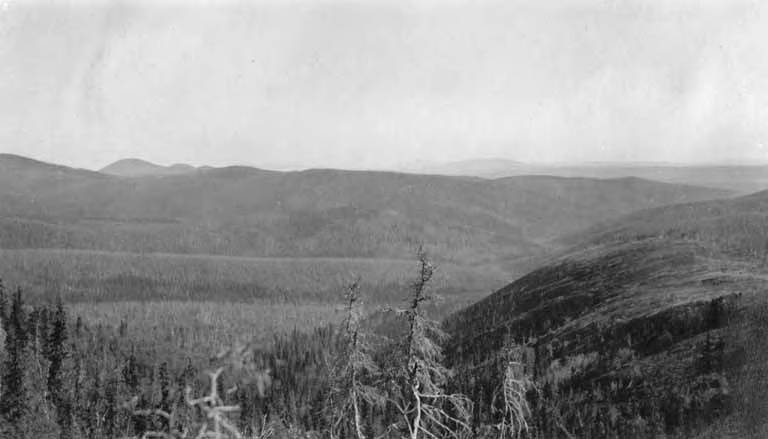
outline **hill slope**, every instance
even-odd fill
[[[700,427],[720,415],[744,412],[750,395],[768,390],[755,383],[755,378],[765,374],[765,339],[759,335],[768,329],[763,317],[768,307],[768,275],[762,251],[767,236],[768,192],[741,198],[670,206],[640,212],[602,226],[578,240],[579,244],[527,275],[448,319],[446,326],[453,335],[449,357],[463,371],[465,384],[475,375],[484,383],[492,384],[511,340],[528,343],[525,357],[528,369],[553,401],[559,401],[562,419],[554,421],[549,411],[550,426],[560,423],[578,437],[604,437],[608,429],[623,438],[660,433],[640,429],[635,421],[642,419],[646,428],[656,428],[669,433]],[[589,426],[602,426],[601,432]],[[564,433],[551,432],[554,438]]]
[[[245,167],[216,168],[175,175],[124,178],[52,165],[16,157],[0,156],[0,249],[6,250],[0,260],[0,274],[18,281],[36,279],[23,285],[37,291],[69,291],[72,298],[85,287],[108,291],[107,298],[139,285],[144,297],[176,297],[187,284],[196,297],[251,297],[249,290],[274,291],[275,282],[283,278],[290,265],[275,263],[272,275],[266,269],[225,291],[219,291],[211,284],[176,276],[172,282],[167,276],[119,262],[128,259],[121,253],[198,255],[209,259],[195,266],[184,258],[157,256],[164,266],[179,265],[167,273],[187,273],[192,265],[212,274],[222,262],[232,267],[265,266],[259,261],[241,262],[215,260],[214,255],[254,258],[331,258],[321,271],[345,273],[359,264],[345,259],[398,260],[411,256],[415,242],[424,242],[446,272],[446,279],[463,279],[443,289],[457,297],[480,297],[502,286],[508,277],[527,270],[534,259],[560,246],[553,238],[641,208],[729,195],[723,191],[659,183],[636,179],[605,180],[523,177],[489,180],[374,172],[315,170],[299,172],[277,172]],[[338,279],[327,278],[315,287],[305,286],[289,293],[297,297],[312,289],[328,292],[338,287]],[[94,279],[90,267],[99,266],[113,260],[111,271],[119,282]],[[32,260],[39,261],[35,269],[41,276],[28,276]],[[24,252],[28,249],[50,250],[47,254]],[[71,253],[52,250],[82,250],[75,259]],[[103,252],[120,253],[107,258]],[[374,284],[370,292],[382,290]],[[65,273],[57,267],[71,267]]]
[[[589,229],[587,232],[564,237],[561,242],[585,246],[609,242],[624,242],[651,237],[670,239],[681,239],[705,243],[714,252],[725,253],[732,257],[765,259],[768,252],[768,190],[751,195],[737,198],[697,203],[690,203],[661,207],[631,214],[617,221],[609,221]]]
[[[139,252],[206,253],[251,256],[401,257],[409,252],[410,242],[421,239],[449,260],[482,263],[492,260],[514,260],[540,254],[554,237],[642,208],[726,196],[724,191],[630,179],[604,180],[522,177],[488,180],[375,172],[320,170],[282,173],[243,167],[220,168],[159,178],[118,178],[29,161],[22,165],[0,157],[0,248],[73,248]]]

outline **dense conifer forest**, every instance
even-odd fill
[[[184,341],[184,350],[172,336],[151,340],[135,336],[128,322],[94,326],[72,317],[63,303],[27,303],[23,290],[0,286],[1,351],[0,428],[3,437],[26,438],[359,438],[599,438],[702,437],[715,422],[732,422],[734,415],[759,417],[751,408],[748,392],[739,391],[738,374],[757,352],[736,338],[745,327],[765,332],[767,324],[755,324],[766,310],[739,311],[740,296],[718,297],[690,309],[688,318],[671,327],[667,320],[646,320],[645,327],[622,334],[603,334],[600,354],[567,355],[568,350],[535,336],[538,328],[517,326],[514,334],[486,339],[499,347],[462,345],[450,318],[444,325],[430,318],[427,306],[435,297],[429,286],[436,268],[420,250],[416,274],[401,308],[382,312],[374,319],[363,307],[359,281],[351,283],[341,297],[344,304],[341,321],[308,331],[296,330],[274,335],[268,343],[212,346],[210,340]],[[681,334],[692,330],[699,334],[691,347],[696,353],[686,364],[688,379],[671,385],[660,384],[660,378],[632,363],[639,345],[653,351],[655,333]],[[698,328],[690,328],[691,321],[701,322]]]

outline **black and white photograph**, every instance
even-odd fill
[[[757,0],[0,0],[0,439],[768,439],[768,3]]]

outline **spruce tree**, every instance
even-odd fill
[[[15,336],[19,347],[23,350],[27,345],[28,340],[27,325],[27,321],[25,313],[21,288],[17,288],[12,305],[10,319],[11,330],[15,332]]]
[[[25,331],[25,321],[21,290],[19,289],[15,294],[11,309],[6,337],[7,353],[3,367],[2,384],[2,395],[0,395],[0,416],[11,425],[16,428],[20,427],[24,417],[28,410],[25,383],[25,371],[24,362],[27,337]]]
[[[119,385],[117,379],[110,377],[107,381],[104,392],[104,400],[105,406],[103,416],[103,431],[105,436],[109,438],[115,437],[119,431],[120,424],[118,416],[119,412],[118,391],[118,387]]]
[[[49,365],[47,383],[50,401],[56,409],[56,417],[61,431],[60,436],[63,439],[71,437],[71,402],[64,387],[62,378],[64,361],[66,357],[66,352],[65,345],[67,338],[67,317],[60,297],[57,302],[56,309],[53,318],[52,326],[48,335],[48,355]]]
[[[499,434],[500,439],[512,439],[519,438],[529,431],[528,419],[532,413],[526,397],[527,390],[533,388],[534,384],[526,373],[523,363],[523,347],[514,344],[505,348],[503,371],[501,375],[501,382],[494,398],[495,402],[490,409],[501,418],[495,426]]]
[[[0,324],[2,324],[2,329],[7,333],[9,329],[8,306],[5,288],[1,278],[0,281]]]
[[[50,331],[49,324],[50,313],[48,307],[44,307],[39,311],[38,328],[38,335],[40,339],[40,349],[44,357],[47,359],[50,357],[49,336]]]
[[[346,430],[353,431],[356,439],[365,439],[365,435],[362,414],[362,404],[373,406],[383,405],[384,398],[378,389],[370,385],[370,381],[378,375],[379,371],[370,354],[370,348],[360,327],[361,310],[360,289],[359,280],[350,284],[345,295],[345,318],[340,333],[341,351],[331,371],[331,389],[326,407],[330,412],[330,429],[332,437],[340,437],[342,432]],[[369,380],[369,384],[365,384],[365,380]]]
[[[419,265],[418,277],[411,287],[411,293],[406,309],[397,312],[405,318],[407,326],[405,334],[396,349],[397,360],[388,373],[390,382],[388,401],[400,415],[400,421],[396,426],[411,439],[422,437],[461,437],[470,432],[468,422],[471,411],[471,403],[466,396],[459,394],[448,394],[445,390],[450,371],[441,364],[443,356],[439,341],[446,337],[437,322],[428,318],[424,309],[424,305],[435,298],[428,290],[435,270],[423,248],[419,248],[417,254]]]

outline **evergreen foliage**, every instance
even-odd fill
[[[12,302],[6,333],[6,354],[3,366],[2,385],[2,393],[0,397],[0,415],[18,434],[28,410],[28,401],[25,383],[25,360],[27,344],[26,320],[23,306],[21,289],[17,289]]]
[[[72,405],[63,382],[63,369],[66,356],[67,326],[67,317],[60,296],[57,303],[50,332],[47,336],[47,358],[49,362],[47,380],[48,394],[51,402],[55,408],[57,421],[61,430],[60,439],[71,439]]]
[[[441,326],[431,318],[426,308],[435,298],[430,287],[435,269],[423,250],[418,251],[418,272],[404,307],[384,330],[363,312],[360,282],[351,283],[345,293],[344,317],[339,324],[275,335],[267,345],[241,345],[213,358],[197,356],[187,345],[179,350],[173,337],[158,337],[153,344],[138,336],[131,320],[115,321],[111,327],[73,320],[60,299],[52,306],[40,303],[26,304],[20,289],[7,301],[5,289],[0,288],[0,315],[5,336],[0,353],[3,369],[0,384],[0,437],[86,439],[160,437],[191,438],[204,427],[207,433],[251,438],[418,439],[477,438],[534,439],[675,437],[694,434],[714,420],[729,419],[739,401],[734,393],[740,373],[763,371],[754,360],[747,366],[743,340],[756,338],[752,331],[768,328],[766,321],[740,326],[739,295],[721,295],[627,324],[589,327],[588,337],[564,344],[545,331],[544,317],[554,322],[559,307],[549,316],[532,307],[529,321],[521,320],[507,328],[503,339],[478,341],[506,345],[493,356],[479,346],[448,344]],[[664,382],[656,368],[638,360],[666,352],[657,348],[673,344],[682,355],[678,374],[671,383]],[[200,332],[188,331],[174,335],[186,343],[196,337],[200,346],[208,342]],[[227,368],[207,376],[206,372],[225,356],[230,362]]]

